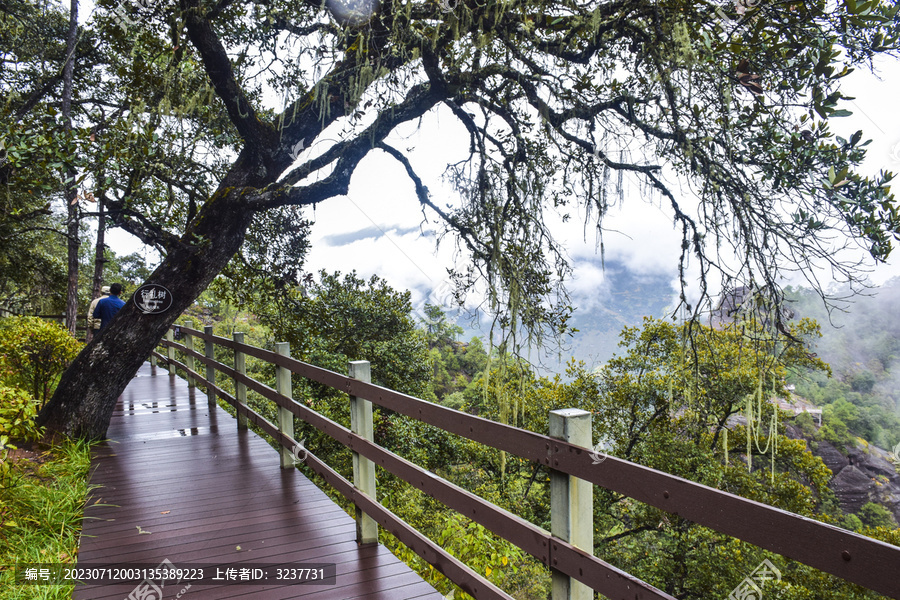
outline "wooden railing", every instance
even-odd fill
[[[162,345],[166,354],[155,352],[151,359],[164,361],[173,375],[177,366],[185,371],[190,385],[204,384],[211,407],[219,397],[236,409],[239,429],[252,421],[281,445],[282,467],[293,467],[291,449],[299,447],[293,436],[293,416],[316,428],[353,451],[354,483],[347,480],[306,449],[305,464],[357,507],[358,539],[361,543],[376,541],[379,524],[475,599],[513,599],[374,500],[374,464],[379,466],[527,552],[552,569],[554,598],[592,598],[592,589],[610,598],[674,599],[666,593],[592,555],[591,485],[595,484],[894,598],[900,598],[900,548],[889,544],[611,456],[598,465],[591,455],[590,412],[565,409],[551,412],[549,436],[494,422],[378,386],[368,382],[368,362],[351,363],[351,377],[291,359],[286,343],[277,344],[277,353],[244,344],[242,334],[236,333],[233,340],[213,335],[211,326],[201,332],[188,326],[174,326],[184,343],[177,343],[171,329]],[[371,403],[480,443],[548,467],[551,473],[551,528],[549,532],[457,486],[375,444],[372,438]],[[348,394],[352,400],[350,430],[290,398],[292,373]],[[276,365],[277,390],[245,375],[244,356],[252,356]],[[247,405],[248,388],[277,405],[279,425],[269,422]],[[234,351],[233,367],[214,359],[216,345]],[[215,384],[217,372],[235,381],[234,396]],[[197,341],[203,341],[203,352],[194,348]],[[206,365],[205,374],[199,372],[196,364]],[[175,350],[183,354],[183,362],[176,360]]]

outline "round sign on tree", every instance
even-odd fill
[[[165,312],[172,306],[173,300],[171,292],[161,285],[155,284],[146,284],[138,289],[133,295],[132,298],[136,306],[145,314],[160,314]]]

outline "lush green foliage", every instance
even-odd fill
[[[0,238],[4,239],[0,255],[0,303],[5,308],[12,308],[18,311],[32,310],[38,312],[60,311],[65,299],[60,290],[65,290],[65,247],[60,237],[43,229],[58,226],[50,216],[41,217],[41,223],[32,223],[30,229],[21,228],[15,232],[4,226],[0,218]],[[26,211],[29,209],[5,207],[8,212]],[[0,204],[4,201],[4,194],[0,191]]]
[[[865,527],[874,528],[896,529],[898,526],[897,522],[893,515],[884,506],[872,502],[868,502],[862,506],[858,513],[860,519]]]
[[[604,412],[604,421],[597,434],[610,439],[615,446],[617,455],[631,459],[642,456],[639,451],[641,437],[659,427],[668,430],[673,426],[688,433],[697,445],[710,431],[711,437],[704,442],[709,449],[717,445],[730,417],[751,408],[748,398],[753,397],[759,405],[755,418],[756,423],[767,423],[773,409],[759,399],[761,391],[784,396],[783,380],[787,368],[797,366],[827,369],[824,363],[808,355],[801,344],[791,342],[786,345],[777,337],[767,335],[763,328],[747,323],[730,324],[719,330],[696,324],[689,324],[679,327],[663,321],[647,319],[642,329],[628,327],[623,331],[621,345],[628,348],[628,352],[609,361],[597,375],[595,395],[602,395],[613,410]],[[794,336],[799,339],[819,335],[816,324],[804,321],[792,326]],[[643,459],[653,460],[653,451]]]
[[[425,393],[430,371],[424,341],[411,316],[410,292],[397,292],[376,276],[364,281],[354,273],[344,275],[322,271],[317,281],[311,281],[303,288],[273,299],[262,295],[254,309],[262,321],[271,327],[276,338],[291,343],[292,354],[302,360],[340,372],[346,372],[348,360],[367,360],[371,362],[373,382],[402,392],[420,396]]]
[[[25,312],[60,312],[66,300],[66,243],[78,244],[79,224],[67,218],[77,215],[88,194],[76,189],[79,198],[70,204],[64,198],[64,187],[71,176],[76,187],[85,180],[86,152],[91,134],[82,121],[72,126],[60,108],[62,97],[63,64],[68,56],[66,45],[69,8],[61,5],[15,0],[0,7],[0,40],[4,57],[0,80],[4,101],[0,107],[0,174],[0,236],[5,242],[0,248],[0,304]],[[91,32],[82,31],[73,50],[81,64],[72,78],[76,86],[96,92],[100,88],[92,72],[98,58],[97,41]],[[85,93],[81,98],[74,97],[75,115],[79,115]]]
[[[0,380],[17,385],[30,392],[39,406],[46,402],[60,376],[81,349],[81,344],[71,337],[66,330],[58,325],[36,317],[11,317],[0,320]]]
[[[40,434],[33,420],[37,413],[37,407],[33,398],[29,393],[21,389],[0,384],[0,435],[3,440],[11,439],[16,440],[36,440]]]
[[[151,270],[147,265],[143,256],[137,252],[122,256],[118,256],[115,252],[107,249],[104,254],[104,267],[103,284],[107,285],[118,282],[123,284],[123,297],[127,297],[143,283],[151,275]]]
[[[462,392],[466,389],[478,373],[484,370],[488,363],[488,356],[483,343],[478,337],[472,338],[468,344],[462,343],[458,340],[464,330],[459,326],[450,323],[441,308],[426,303],[424,310],[425,316],[423,320],[425,338],[429,349],[429,356],[433,369],[426,398],[443,403],[453,408],[461,408],[463,404]]]
[[[436,540],[440,546],[470,566],[477,572],[495,583],[501,584],[504,578],[498,577],[502,573],[507,576],[516,573],[517,569],[515,565],[522,560],[522,552],[515,546],[504,540],[499,540],[492,535],[482,526],[454,513],[447,518]]]
[[[761,379],[768,391],[783,392],[783,379],[788,367],[826,367],[799,346],[769,340],[760,344],[765,332],[736,328],[715,330],[695,325],[683,329],[665,322],[648,320],[643,328],[626,329],[622,335],[623,353],[594,373],[573,362],[568,381],[538,377],[515,362],[502,366],[498,357],[461,392],[445,394],[443,401],[481,415],[546,434],[548,410],[563,407],[585,408],[594,414],[594,440],[605,439],[609,453],[796,513],[837,523],[843,518],[827,485],[832,475],[821,460],[811,454],[803,441],[786,438],[778,418],[776,432],[770,425],[774,412],[769,403],[757,404]],[[607,560],[681,598],[725,597],[764,559],[770,559],[785,575],[782,583],[768,592],[799,599],[835,592],[847,598],[876,598],[875,594],[634,501],[597,488],[595,500],[596,552]],[[542,526],[549,527],[548,475],[528,463],[462,440],[458,463],[436,465],[436,473]],[[433,502],[409,492],[390,500],[400,500],[410,519],[428,532],[430,520],[419,513],[444,514]],[[535,596],[519,590],[516,597],[542,597],[548,578],[529,558],[523,558],[515,567],[532,579]],[[876,516],[870,529],[857,517],[859,529],[888,541],[895,531]],[[734,424],[733,417],[744,417],[752,397],[757,420],[749,434],[746,426]],[[793,335],[811,339],[818,334],[813,323],[802,322],[794,325]],[[461,354],[456,346],[447,343],[441,352],[448,364]],[[511,590],[517,574],[504,572],[503,584]],[[434,438],[423,438],[424,446]],[[686,343],[691,334],[695,344]]]
[[[7,566],[19,563],[47,563],[74,564],[76,560],[84,506],[90,490],[86,482],[90,463],[90,447],[85,443],[76,441],[35,453],[33,458],[20,458],[11,466],[7,477],[0,482],[0,564]],[[62,600],[72,597],[73,585],[59,586],[12,585],[13,572],[4,569],[0,574],[0,600]]]

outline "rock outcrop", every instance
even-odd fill
[[[887,451],[870,444],[866,445],[862,443],[843,452],[827,441],[811,442],[807,440],[814,454],[820,457],[833,474],[829,487],[833,490],[845,513],[857,513],[864,504],[872,502],[882,505],[893,513],[900,524],[900,477],[891,459],[891,454]],[[803,435],[796,427],[788,426],[787,436],[797,439],[804,439]]]

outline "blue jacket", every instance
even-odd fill
[[[108,324],[113,317],[126,303],[117,296],[111,295],[100,299],[93,313],[94,319],[99,318],[101,322],[100,331]]]

